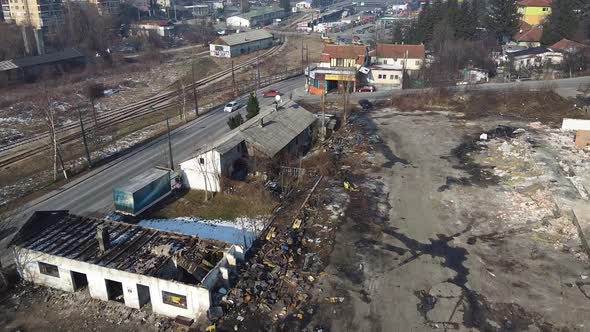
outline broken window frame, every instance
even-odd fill
[[[38,262],[38,264],[39,270],[41,274],[51,276],[53,277],[60,278],[59,270],[58,266],[55,265],[42,262]]]
[[[162,291],[162,299],[163,303],[173,306],[185,309],[187,309],[187,298],[186,296],[170,292],[164,291]]]

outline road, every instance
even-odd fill
[[[452,86],[447,88],[451,92],[486,91],[495,91],[516,90],[520,89],[529,90],[535,90],[542,89],[546,87],[552,88],[562,95],[571,95],[573,91],[583,86],[590,86],[590,76],[573,78],[542,81],[529,81],[510,83],[492,83],[464,86]],[[393,98],[391,97],[422,93],[431,89],[418,89],[392,90],[382,89],[375,92],[371,92],[355,93],[350,96],[349,101],[356,102],[362,99],[366,99],[370,101],[385,100]],[[301,86],[294,92],[294,99],[310,102],[320,102],[320,95],[308,95]],[[343,97],[338,94],[332,93],[327,95],[326,101],[335,101]]]
[[[6,237],[0,240],[0,245],[5,247],[11,237],[6,235],[6,228],[16,231],[35,210],[55,210],[66,209],[74,213],[88,216],[103,217],[113,211],[112,192],[114,187],[135,175],[156,166],[168,166],[168,154],[167,141],[164,135],[128,154],[89,172],[27,204],[20,209],[9,225],[5,223],[0,226],[0,234],[4,233]],[[195,150],[221,137],[230,130],[227,124],[228,118],[236,113],[225,113],[219,108],[173,131],[171,135],[172,141],[173,158],[176,165],[192,156]],[[276,89],[283,93],[288,92],[305,83],[302,77],[297,77],[273,85],[258,91],[261,108],[269,107],[275,98],[262,98],[261,93],[269,89]],[[241,96],[238,100],[242,105],[246,104],[247,96]],[[245,115],[245,106],[238,111]]]

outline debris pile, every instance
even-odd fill
[[[276,215],[274,219],[263,233],[259,244],[251,248],[252,256],[240,269],[235,277],[239,279],[234,287],[228,290],[224,288],[214,296],[213,307],[209,314],[210,320],[224,329],[235,330],[261,329],[270,328],[274,324],[305,324],[314,313],[318,302],[325,302],[337,305],[346,301],[342,294],[327,294],[320,288],[314,287],[316,280],[324,275],[323,271],[332,248],[339,221],[348,203],[348,191],[359,191],[357,187],[348,176],[351,172],[352,166],[341,165],[338,176],[328,178],[316,177],[309,185],[314,184],[302,204],[292,202]],[[377,135],[372,135],[365,130],[369,123],[361,123],[352,118],[352,124],[343,128],[323,144],[323,149],[336,159],[342,161],[346,158],[355,159],[354,167],[370,166],[370,164],[359,165],[359,154],[365,155],[371,153],[380,139]],[[298,210],[289,209],[294,205]]]

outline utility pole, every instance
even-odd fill
[[[304,62],[304,46],[303,48],[304,42],[304,37],[302,37],[301,40],[301,66],[303,70]]]
[[[90,99],[92,107],[92,113],[95,129],[97,129],[98,124],[97,119],[97,115],[94,98],[93,96],[90,96]]]
[[[193,61],[191,66],[192,68],[192,83],[195,106],[195,110],[196,116],[197,118],[199,115],[198,100],[198,96],[196,87],[195,76],[194,65],[194,61]]]
[[[168,143],[169,153],[169,157],[170,167],[173,171],[174,170],[174,166],[172,150],[171,138],[169,122],[169,117],[166,118],[167,130]]]
[[[257,91],[260,87],[260,76],[259,59],[259,51],[257,51],[257,56],[256,60],[257,72],[256,89]]]
[[[82,136],[83,140],[83,143],[87,159],[88,164],[88,168],[92,168],[92,164],[91,157],[88,146],[87,141],[87,139],[83,123],[82,114],[80,108],[78,108],[78,112],[81,129]]]
[[[234,60],[231,61],[232,79],[232,83],[234,95],[234,97],[237,97],[238,95],[238,93],[235,80],[234,65]]]

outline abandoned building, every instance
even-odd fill
[[[0,61],[0,84],[10,82],[21,81],[32,82],[41,77],[46,76],[50,77],[55,76],[84,67],[87,61],[85,55],[76,49],[67,49],[58,52],[26,57],[4,61]]]
[[[228,58],[235,57],[253,52],[259,50],[269,48],[273,46],[273,35],[265,30],[254,30],[246,32],[236,33],[227,36],[223,36],[210,43],[210,56],[215,57],[223,57]]]
[[[31,217],[12,241],[17,269],[24,280],[66,291],[88,291],[91,298],[119,301],[132,308],[140,308],[147,305],[153,312],[172,317],[180,316],[195,319],[208,311],[211,301],[211,293],[219,287],[227,287],[229,273],[238,260],[244,259],[241,247],[222,242],[202,239],[196,237],[118,222],[88,218],[71,214],[67,211],[38,211]]]
[[[180,164],[184,184],[192,189],[215,191],[221,191],[222,177],[237,178],[245,177],[246,173],[256,167],[257,162],[272,159],[278,161],[293,159],[304,154],[311,145],[312,137],[312,127],[316,120],[316,116],[295,103],[290,102],[276,109],[272,107],[261,110],[259,114],[233,130],[208,148],[206,147],[197,152],[197,156]]]

